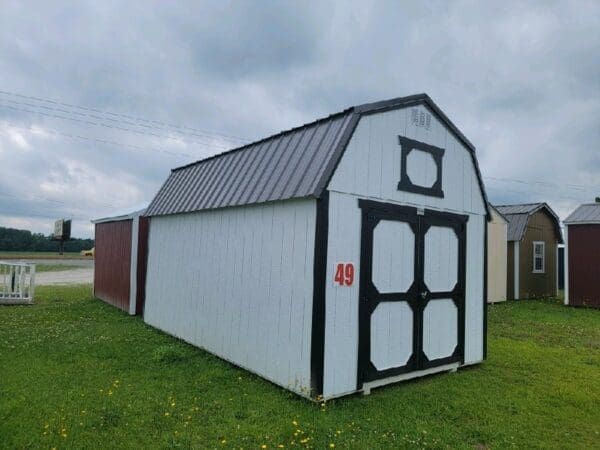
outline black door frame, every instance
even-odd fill
[[[359,302],[359,336],[357,390],[362,389],[363,383],[460,361],[464,362],[464,331],[465,316],[464,306],[465,288],[466,226],[468,216],[379,202],[368,200],[358,200],[362,218],[361,239]],[[415,236],[413,282],[407,291],[402,293],[379,293],[372,280],[373,232],[376,226],[382,220],[392,220],[407,223],[411,228]],[[378,371],[371,361],[370,341],[371,327],[371,316],[378,304],[385,301],[404,301],[409,305],[413,313],[413,352],[405,365]],[[431,226],[451,227],[458,237],[458,273],[457,283],[451,291],[443,292],[430,292],[424,281],[424,248],[425,234]],[[457,325],[457,346],[449,357],[429,360],[423,351],[422,345],[423,337],[423,312],[429,301],[451,298],[458,310]]]

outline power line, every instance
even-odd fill
[[[3,107],[18,111],[36,114],[49,117],[81,123],[86,125],[90,125],[125,131],[135,133],[142,135],[157,137],[163,139],[179,141],[183,140],[176,137],[149,132],[141,131],[115,125],[110,125],[99,122],[93,122],[89,120],[79,119],[72,117],[61,116],[56,114],[45,113],[45,112],[16,107],[0,103],[0,106]],[[208,144],[205,142],[189,140],[188,143],[194,143],[206,146],[207,147],[216,147],[222,149],[228,149],[231,147],[215,144]]]
[[[503,178],[487,176],[484,176],[485,179],[493,180],[494,181],[511,182],[529,185],[536,185],[550,187],[556,187],[562,189],[566,188],[583,191],[600,192],[600,186],[596,187],[588,185],[589,186],[570,184],[560,184],[546,181],[536,180],[525,180],[510,178]]]
[[[0,196],[9,197],[15,198],[19,200],[38,201],[43,201],[51,203],[61,204],[69,207],[69,203],[60,200],[52,199],[45,197],[28,194],[25,196],[21,196],[6,192],[0,192]],[[100,207],[111,208],[116,208],[116,206],[110,204],[102,203],[96,203],[94,204]]]
[[[566,195],[556,194],[552,194],[535,191],[522,191],[503,188],[497,187],[491,187],[490,189],[492,190],[519,194],[530,195],[532,194],[544,196],[549,196],[576,201],[584,201],[590,197],[578,197]]]
[[[188,153],[176,152],[148,147],[143,147],[131,144],[97,138],[89,137],[67,133],[57,131],[45,128],[39,128],[33,129],[29,127],[25,127],[6,121],[3,122],[14,128],[24,130],[34,134],[37,131],[45,133],[69,138],[89,141],[123,148],[127,147],[139,151],[149,151],[177,156],[182,156],[192,158],[196,158],[197,156]]]
[[[215,136],[219,136],[228,140],[238,141],[242,143],[247,143],[248,139],[232,135],[185,126],[154,120],[147,119],[130,115],[101,110],[93,108],[85,107],[67,103],[46,98],[33,96],[7,91],[0,90],[0,94],[33,100],[77,109],[129,119],[159,125],[163,127],[174,128],[180,130],[189,130],[200,134],[199,136],[211,137]],[[193,134],[185,131],[178,131],[179,133],[186,134]]]

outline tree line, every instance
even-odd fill
[[[51,235],[46,236],[41,233],[33,233],[27,230],[21,230],[10,228],[0,227],[0,251],[17,251],[40,252],[58,252],[58,242],[51,239]],[[64,252],[78,252],[94,247],[94,239],[82,239],[74,238],[64,242]]]

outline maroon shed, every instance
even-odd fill
[[[565,304],[576,306],[588,306],[600,309],[600,203],[580,205],[564,222],[566,239],[565,256]]]
[[[129,214],[99,219],[92,221],[95,225],[94,296],[131,314],[142,314],[145,293],[146,260],[148,228],[148,218],[143,216],[144,210],[140,210]]]

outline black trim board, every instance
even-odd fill
[[[401,149],[401,177],[397,187],[398,190],[443,198],[444,194],[442,187],[443,163],[444,149],[418,141],[404,137],[399,135],[398,138]],[[408,174],[408,156],[413,151],[420,151],[428,154],[432,157],[436,167],[436,181],[431,187],[427,187],[414,184]]]
[[[311,394],[313,398],[319,398],[323,393],[324,367],[325,335],[326,282],[327,274],[328,217],[329,211],[329,196],[328,191],[325,191],[321,198],[316,201],[316,215],[315,242],[313,272],[313,294],[312,317],[311,346]]]

